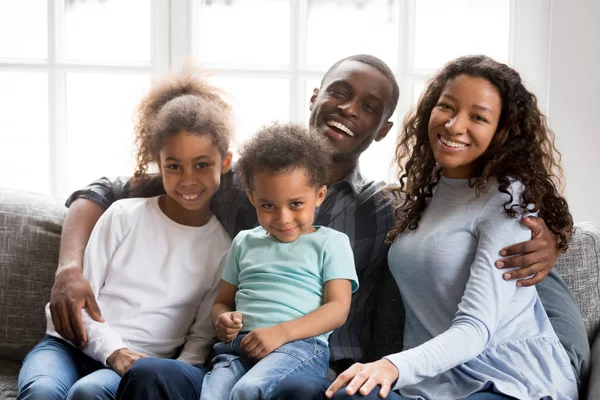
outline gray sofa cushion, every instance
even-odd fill
[[[16,399],[17,395],[17,384],[18,374],[21,367],[21,362],[13,361],[0,361],[0,399],[5,400],[9,400]]]
[[[62,222],[66,209],[61,200],[46,196],[4,189],[0,189],[0,264],[0,359],[21,361],[29,350],[42,338],[45,328],[44,306],[48,302],[54,274],[57,265]]]
[[[595,339],[600,329],[600,227],[590,222],[581,222],[576,225],[575,232],[570,240],[568,252],[558,259],[555,267],[573,294],[580,308],[590,343]]]

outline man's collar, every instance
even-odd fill
[[[349,184],[351,188],[355,195],[359,195],[362,191],[365,184],[365,181],[360,171],[359,164],[358,166],[358,162],[349,173],[345,177],[341,179],[341,182],[345,182]]]

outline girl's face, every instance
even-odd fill
[[[311,185],[304,169],[300,168],[291,171],[278,174],[263,172],[256,174],[252,179],[253,189],[247,192],[249,199],[256,209],[259,222],[264,229],[283,243],[295,241],[300,235],[314,231],[313,224],[316,207],[320,206],[326,195],[326,186],[316,188]]]
[[[163,183],[167,197],[164,212],[175,221],[187,225],[201,225],[207,222],[210,217],[209,207],[211,198],[219,188],[221,174],[228,171],[231,165],[231,152],[223,159],[219,150],[213,143],[209,135],[200,135],[183,131],[166,139],[160,153],[160,171],[163,177]]]
[[[487,149],[493,138],[499,122],[502,104],[498,89],[485,79],[473,77],[466,75],[460,75],[448,81],[443,89],[436,105],[431,112],[428,128],[429,141],[436,161],[442,168],[443,176],[450,178],[472,178],[474,163]]]

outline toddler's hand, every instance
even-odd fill
[[[122,377],[138,359],[147,357],[147,355],[142,353],[138,353],[134,351],[130,350],[126,348],[122,348],[117,350],[110,355],[107,360],[107,364],[116,372]]]
[[[221,314],[217,320],[215,325],[215,329],[218,337],[222,342],[228,342],[237,336],[243,326],[242,321],[242,314],[234,311],[235,312],[226,312]]]
[[[260,360],[287,342],[285,337],[285,333],[279,325],[276,325],[271,327],[259,328],[252,331],[241,341],[241,346],[244,351],[248,353],[251,358],[258,360]]]

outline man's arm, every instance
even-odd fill
[[[87,343],[87,335],[82,318],[81,309],[86,308],[91,318],[99,322],[104,322],[93,292],[88,282],[83,276],[82,271],[84,252],[92,231],[96,223],[105,210],[99,205],[90,200],[78,199],[71,203],[63,225],[59,256],[59,264],[55,275],[55,279],[50,298],[50,309],[53,323],[56,330],[60,335],[83,348]]]
[[[59,257],[59,264],[55,276],[55,282],[51,292],[50,305],[52,320],[56,330],[60,335],[83,348],[87,342],[87,336],[84,329],[81,314],[81,309],[86,308],[93,319],[99,322],[103,320],[91,290],[88,283],[82,275],[83,258],[86,246],[92,231],[96,223],[105,210],[114,202],[122,198],[140,196],[145,197],[157,195],[159,190],[162,186],[156,176],[133,186],[131,179],[125,178],[110,179],[101,177],[84,188],[73,193],[67,201],[68,210],[63,226]]]
[[[514,280],[518,279],[517,286],[530,286],[535,285],[542,281],[551,271],[559,255],[558,246],[558,239],[546,225],[543,219],[536,217],[522,218],[522,224],[529,228],[532,232],[532,236],[531,240],[519,243],[506,247],[500,251],[500,256],[509,258],[503,258],[497,261],[495,265],[499,268],[520,268],[504,274],[504,279],[509,280]],[[567,232],[567,239],[571,233]]]

